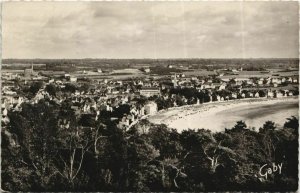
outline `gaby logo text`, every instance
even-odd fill
[[[274,173],[278,172],[278,174],[281,174],[282,170],[282,165],[283,165],[282,163],[278,164],[272,163],[272,165],[270,166],[267,164],[265,164],[261,167],[260,168],[259,173],[260,177],[264,177],[267,180],[268,179],[268,175],[270,175]]]

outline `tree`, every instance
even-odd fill
[[[292,118],[287,118],[287,120],[284,125],[285,128],[291,128],[297,130],[298,130],[299,126],[299,122],[297,118],[294,116],[290,117]]]
[[[49,188],[52,178],[56,171],[53,160],[57,153],[57,141],[58,131],[57,127],[58,117],[55,113],[57,107],[48,105],[41,102],[35,105],[23,105],[21,112],[15,112],[9,115],[11,120],[9,127],[10,132],[16,134],[17,138],[17,143],[20,144],[20,150],[19,150],[14,164],[18,165],[15,167],[27,167],[31,172],[32,179],[31,190],[40,191]]]
[[[237,121],[236,125],[232,128],[233,131],[247,129],[247,126],[244,121],[240,120],[241,121]]]
[[[68,83],[66,84],[65,85],[64,91],[66,92],[75,93],[75,92],[77,89],[76,85]]]
[[[56,87],[57,86],[53,84],[49,84],[47,85],[46,85],[45,89],[49,94],[50,96],[54,96],[55,97],[57,92],[60,90]]]
[[[85,83],[79,87],[79,91],[82,92],[88,92],[90,88],[90,85],[87,83]]]
[[[58,167],[58,171],[55,172],[60,175],[66,183],[66,187],[71,190],[73,190],[77,187],[78,189],[78,183],[82,179],[78,179],[81,170],[85,155],[91,147],[93,143],[88,139],[90,138],[85,137],[85,131],[75,126],[64,125],[61,131],[60,138],[60,145],[60,153],[57,158],[57,162],[64,163]]]
[[[44,85],[42,81],[37,81],[39,82],[33,82],[28,89],[26,87],[25,90],[22,91],[27,92],[29,93],[29,96],[30,98],[35,96],[37,93],[43,86]]]
[[[259,90],[258,94],[259,92],[259,97],[266,97],[267,93],[265,90]]]
[[[268,121],[264,123],[263,128],[260,128],[259,131],[261,132],[268,131],[272,130],[273,132],[276,128],[275,123],[271,121]]]
[[[95,127],[95,115],[91,114],[82,114],[79,120],[79,124],[82,126],[87,127]]]
[[[129,114],[130,110],[130,106],[128,104],[124,104],[119,106],[115,108],[114,109],[114,110],[112,114],[112,116],[120,118],[122,118],[125,114]]]

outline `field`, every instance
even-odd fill
[[[216,72],[212,71],[202,70],[194,69],[196,70],[188,71],[187,71],[183,73],[187,76],[203,76],[216,75]]]

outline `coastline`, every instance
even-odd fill
[[[177,107],[166,109],[160,111],[154,115],[148,117],[147,119],[151,122],[157,124],[165,124],[168,126],[172,125],[173,122],[181,119],[185,119],[188,117],[193,117],[197,118],[197,115],[201,116],[202,118],[214,115],[218,113],[229,109],[236,108],[242,108],[243,106],[254,105],[273,105],[277,103],[287,102],[298,102],[299,100],[298,96],[290,96],[292,97],[274,98],[255,98],[241,99],[225,101],[220,101],[201,104],[196,105],[192,105]]]

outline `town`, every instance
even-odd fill
[[[172,64],[146,65],[129,65],[115,69],[88,67],[82,64],[68,64],[67,68],[76,68],[76,70],[70,71],[58,69],[47,70],[53,68],[52,64],[23,63],[15,64],[3,64],[2,81],[2,125],[8,124],[9,120],[7,116],[8,111],[21,111],[23,103],[35,104],[42,100],[59,104],[67,103],[74,112],[78,118],[88,118],[95,121],[100,118],[109,119],[126,131],[140,120],[155,114],[161,110],[179,106],[207,103],[218,101],[238,100],[245,98],[279,98],[299,95],[299,80],[297,64],[298,60],[291,61],[283,61],[283,65],[277,68],[261,67],[253,70],[253,65],[240,64],[236,65],[224,65],[224,63],[214,65],[208,64],[201,66],[184,65],[177,61],[165,62]]]
[[[74,1],[4,1],[1,5],[1,59],[1,190],[8,192],[297,192],[299,187],[299,3],[295,1]]]

